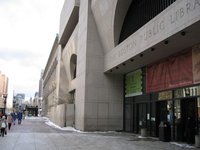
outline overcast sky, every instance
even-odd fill
[[[12,97],[13,93],[13,89],[17,93],[25,93],[27,97],[33,97],[35,92],[38,91],[39,85],[39,81],[41,69],[44,69],[56,35],[59,31],[59,25],[60,13],[65,0],[0,0],[0,71],[4,74],[9,78],[9,89],[8,94]]]

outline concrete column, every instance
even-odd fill
[[[123,75],[108,75],[104,74],[104,51],[102,45],[91,8],[91,0],[80,0],[79,28],[78,39],[77,62],[77,80],[75,104],[75,125],[77,129],[84,130],[121,130],[122,128],[123,104],[122,106],[123,98]]]

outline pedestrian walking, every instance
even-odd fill
[[[17,115],[18,120],[18,124],[21,124],[22,119],[22,115],[23,116],[21,111],[19,111]]]
[[[3,138],[5,133],[6,135],[6,131],[7,125],[5,116],[3,116],[0,122],[1,134],[1,135]]]
[[[13,125],[15,125],[17,117],[17,113],[15,112],[11,113],[11,114],[13,122]]]
[[[4,113],[0,112],[0,120],[2,118],[3,114]]]
[[[11,115],[12,114],[8,114],[7,119],[8,127],[9,131],[11,128],[11,124],[12,126],[13,119]]]

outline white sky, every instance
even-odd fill
[[[44,69],[49,55],[56,35],[59,31],[59,24],[60,14],[65,0],[0,0],[0,71],[4,74],[9,78],[9,87],[8,96],[12,100],[13,90],[17,93],[25,93],[27,97],[33,97],[35,92],[39,90],[39,81],[41,69]]]

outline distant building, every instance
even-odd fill
[[[23,93],[17,93],[14,97],[13,104],[14,102],[14,107],[16,110],[16,111],[20,110],[20,111],[24,109],[24,107],[23,103],[25,100],[25,94]]]
[[[39,98],[42,98],[43,96],[43,81],[42,77],[44,73],[44,70],[41,70],[41,73],[39,83]]]
[[[8,79],[5,75],[0,72],[0,96],[4,95],[2,94],[7,94],[8,88]]]
[[[42,116],[44,115],[45,106],[45,102],[43,100],[43,77],[42,79],[44,72],[44,70],[41,70],[41,73],[39,83],[39,103],[38,107],[39,115],[43,115]]]
[[[0,72],[0,113],[4,113],[6,108],[6,104],[7,96],[8,92],[7,94],[8,90],[8,79],[5,75]]]
[[[39,108],[41,108],[41,103],[39,97],[39,92],[35,92],[34,98],[30,98],[29,102],[25,103],[23,104],[25,104],[25,108],[23,109],[25,109],[27,114],[25,115],[34,116],[38,116],[38,112],[40,111],[41,112]]]

